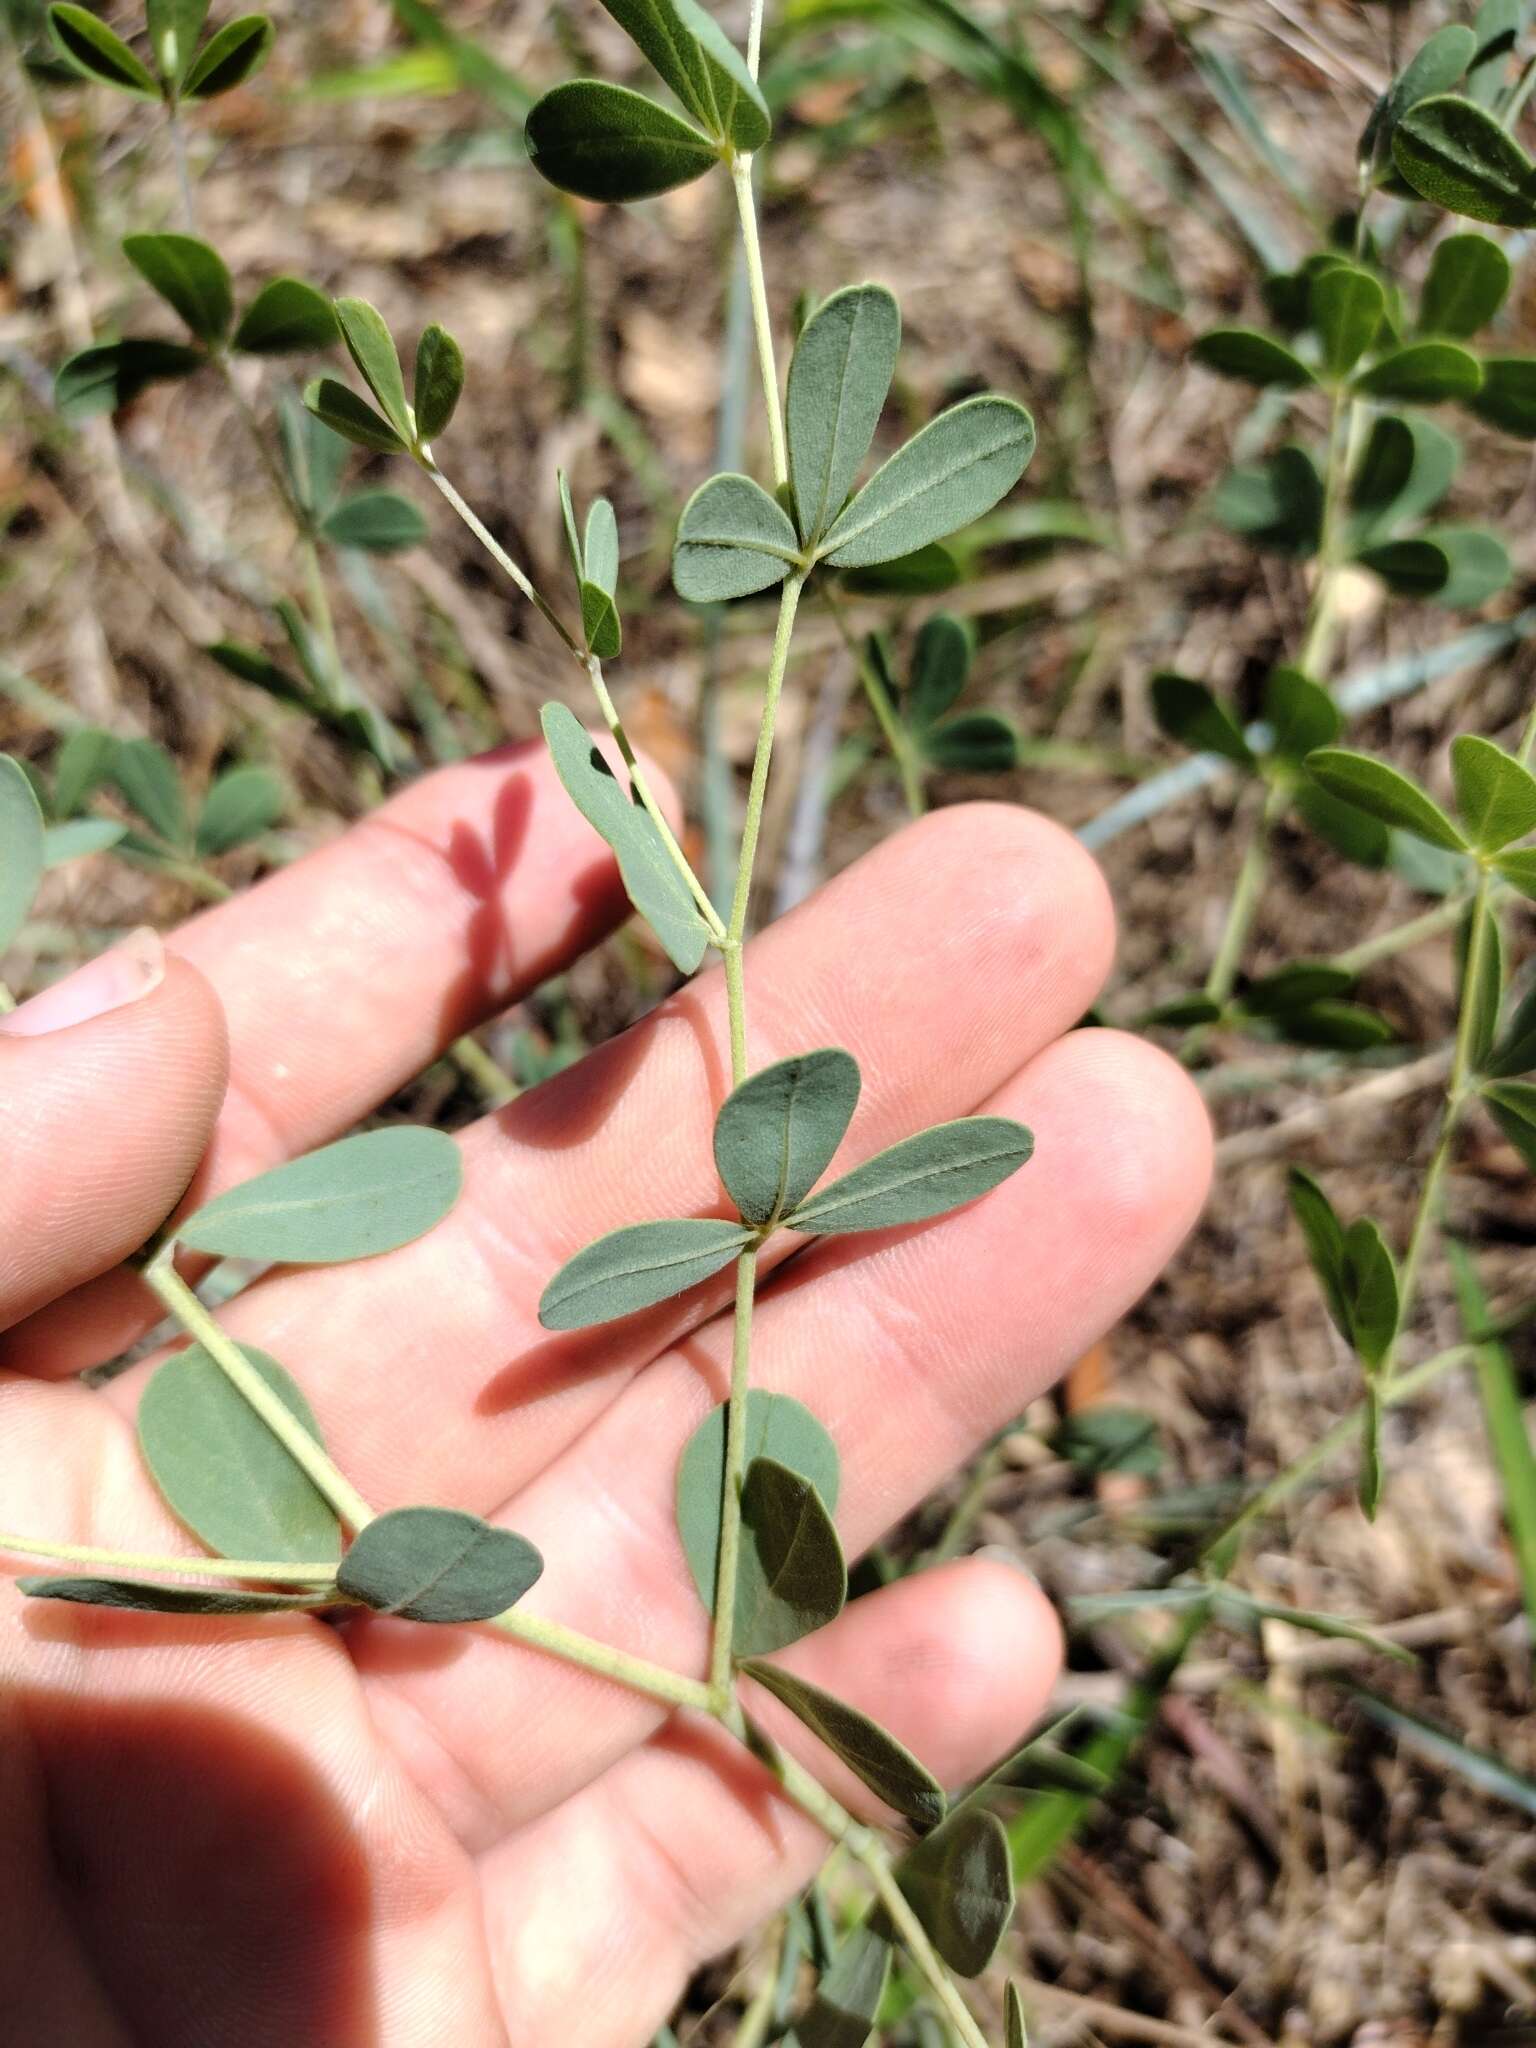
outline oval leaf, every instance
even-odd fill
[[[719,1537],[726,1461],[728,1404],[722,1403],[710,1412],[690,1437],[679,1462],[676,1487],[676,1511],[679,1534],[700,1597],[707,1611],[714,1611],[718,1572]],[[840,1459],[835,1443],[817,1418],[797,1400],[754,1388],[746,1396],[745,1463],[767,1456],[813,1485],[829,1512],[835,1512],[840,1492]]]
[[[130,339],[91,347],[68,358],[55,376],[54,399],[61,416],[72,421],[120,409],[152,383],[186,377],[205,367],[208,359],[202,350],[187,345],[151,340]]]
[[[764,96],[742,57],[713,20],[694,0],[603,0],[606,7],[705,131],[747,153],[759,148],[770,138],[771,122]]]
[[[265,356],[276,356],[329,349],[339,338],[339,328],[330,299],[314,287],[294,277],[278,277],[265,286],[247,308],[233,335],[231,346],[238,351]]]
[[[760,1656],[785,1647],[835,1620],[847,1600],[847,1569],[835,1527],[817,1488],[798,1473],[770,1458],[756,1457],[747,1468],[741,1494],[741,1540],[733,1645],[737,1657]]]
[[[1264,718],[1271,731],[1270,754],[1292,766],[1299,766],[1309,752],[1330,745],[1338,736],[1343,724],[1342,714],[1327,691],[1293,667],[1281,667],[1272,671],[1265,684]]]
[[[546,1329],[565,1331],[588,1327],[647,1308],[696,1286],[728,1265],[751,1241],[751,1232],[738,1223],[723,1220],[684,1218],[626,1226],[603,1236],[570,1259],[547,1285],[539,1303],[539,1320]]]
[[[954,773],[989,774],[1008,772],[1018,765],[1021,744],[1017,731],[1005,720],[990,712],[978,711],[957,716],[921,734],[922,753],[933,766]]]
[[[789,1708],[879,1799],[923,1829],[935,1826],[944,1818],[948,1802],[943,1787],[899,1741],[880,1725],[841,1700],[778,1666],[748,1659],[741,1668]]]
[[[214,248],[193,236],[171,234],[133,235],[123,241],[123,251],[140,275],[176,312],[190,330],[209,347],[216,347],[228,332],[233,319],[233,289],[228,269]]]
[[[414,369],[413,399],[417,434],[424,443],[434,441],[449,425],[461,395],[464,381],[464,360],[459,344],[440,325],[432,324],[425,329],[418,344]]]
[[[1536,830],[1536,779],[1517,760],[1478,735],[1462,735],[1452,742],[1451,761],[1458,814],[1467,831],[1472,845],[1478,852],[1493,853]]]
[[[107,776],[119,743],[115,736],[100,727],[82,726],[74,729],[64,739],[54,764],[53,806],[55,815],[61,818],[72,817]]]
[[[1250,329],[1230,328],[1213,330],[1197,338],[1190,351],[1191,359],[1220,376],[1261,387],[1294,388],[1313,385],[1316,380],[1310,368],[1290,350],[1264,333]]]
[[[784,1219],[793,1229],[819,1234],[882,1229],[920,1222],[946,1213],[991,1191],[1029,1160],[1034,1146],[1030,1131],[1010,1119],[980,1115],[936,1126],[885,1150],[817,1194]]]
[[[817,308],[797,339],[788,377],[785,420],[791,483],[801,539],[811,547],[838,515],[869,450],[894,373],[900,337],[900,313],[894,296],[884,287],[867,283],[837,291]]]
[[[171,1511],[217,1555],[246,1560],[331,1563],[342,1555],[341,1529],[329,1503],[203,1347],[195,1344],[168,1359],[154,1373],[140,1403],[137,1417],[138,1445],[154,1480]],[[318,1444],[319,1427],[302,1391],[276,1360],[253,1347],[241,1346],[243,1356]]]
[[[336,1583],[345,1594],[378,1612],[420,1622],[446,1624],[488,1620],[506,1611],[528,1592],[543,1572],[543,1559],[536,1547],[524,1538],[464,1512],[434,1507],[409,1507],[378,1516],[360,1531],[339,1566]]]
[[[941,414],[902,447],[877,472],[837,518],[817,550],[835,568],[859,567],[890,560],[947,537],[984,515],[1016,485],[1033,453],[1036,429],[1027,410],[1011,399],[988,395],[966,400]]]
[[[1467,843],[1447,815],[1415,784],[1382,761],[1346,749],[1321,749],[1307,756],[1306,769],[1330,794],[1390,825],[1449,851],[1464,851]]]
[[[152,73],[114,32],[83,6],[61,3],[48,7],[47,18],[52,41],[70,68],[88,79],[140,97],[154,99],[160,97],[160,89]]]
[[[727,1098],[716,1117],[713,1152],[723,1185],[747,1224],[769,1226],[804,1199],[827,1168],[845,1134],[858,1101],[861,1083],[857,1063],[845,1050],[825,1049],[790,1057],[752,1075]]]
[[[1389,588],[1401,595],[1426,598],[1439,594],[1449,581],[1451,572],[1450,557],[1437,545],[1423,536],[1393,541],[1363,550],[1357,558],[1361,564],[1382,578]]]
[[[378,452],[393,453],[405,452],[407,444],[391,427],[385,419],[348,387],[329,377],[312,381],[304,390],[303,403],[316,419],[344,439]]]
[[[890,1969],[892,1951],[890,1943],[874,1929],[862,1926],[847,1934],[818,1982],[810,2007],[788,2040],[787,2048],[865,2048],[879,2013]]]
[[[673,581],[678,594],[688,602],[715,602],[752,594],[781,582],[801,561],[800,545],[793,525],[781,505],[749,477],[726,472],[709,479],[695,491],[682,512],[673,555]]]
[[[1426,529],[1421,538],[1438,548],[1449,566],[1446,579],[1434,594],[1434,602],[1447,607],[1478,607],[1509,584],[1513,572],[1508,550],[1496,535],[1475,527],[1434,527]]]
[[[1536,1172],[1536,1084],[1523,1081],[1499,1081],[1486,1084],[1482,1091],[1485,1100],[1505,1136],[1518,1152],[1528,1167]]]
[[[559,778],[577,808],[616,854],[628,899],[651,926],[673,963],[686,975],[696,971],[709,944],[709,931],[689,890],[649,813],[628,797],[590,735],[568,707],[552,702],[544,708],[540,722]]]
[[[1469,399],[1479,390],[1483,374],[1477,359],[1455,343],[1431,340],[1411,343],[1381,358],[1355,380],[1355,389],[1370,396],[1419,403]]]
[[[216,857],[250,841],[278,824],[286,805],[286,792],[281,779],[269,770],[254,765],[231,770],[217,779],[210,790],[197,824],[194,848],[203,857]]]
[[[381,489],[357,493],[341,502],[322,522],[321,533],[334,544],[376,553],[396,553],[419,544],[427,538],[429,530],[426,518],[414,503],[395,492]]]
[[[1502,1079],[1518,1077],[1536,1067],[1536,985],[1526,994],[1497,1044],[1482,1063],[1482,1073],[1491,1078]]]
[[[181,85],[180,97],[205,101],[229,91],[244,83],[266,61],[274,36],[272,22],[262,14],[243,16],[217,31],[199,51]]]
[[[382,412],[397,434],[408,444],[416,438],[396,347],[385,320],[375,307],[361,298],[345,297],[334,301],[334,309],[344,344]]]
[[[1468,401],[1469,409],[1488,424],[1524,439],[1536,439],[1536,357],[1505,356],[1483,359],[1483,382],[1477,393]]]
[[[976,1977],[987,1967],[1013,1914],[1014,1895],[1008,1840],[997,1817],[986,1809],[962,1806],[904,1857],[896,1872],[899,1884],[941,1958],[961,1977]]]
[[[124,798],[162,840],[175,849],[184,848],[189,838],[185,799],[176,765],[166,750],[146,738],[119,743],[111,761],[110,777]]]
[[[221,1256],[280,1263],[331,1263],[373,1256],[408,1244],[436,1226],[454,1205],[463,1179],[459,1149],[445,1133],[403,1125],[349,1137],[217,1195],[176,1230],[177,1240],[191,1248]]]
[[[1326,269],[1313,280],[1310,297],[1313,324],[1322,342],[1325,370],[1333,378],[1345,377],[1374,341],[1385,310],[1385,295],[1381,284],[1369,273],[1353,265],[1339,264]]]
[[[1471,102],[1451,94],[1427,98],[1403,117],[1392,139],[1396,169],[1417,193],[1448,211],[1498,225],[1517,227],[1536,226],[1536,166],[1493,116]]]
[[[334,1589],[294,1596],[191,1585],[170,1585],[108,1578],[62,1577],[20,1577],[15,1584],[29,1597],[130,1611],[176,1615],[237,1616],[310,1611],[337,1604]]]
[[[611,598],[616,592],[620,560],[618,528],[613,506],[608,499],[599,496],[589,507],[578,563],[578,573]]]
[[[145,13],[150,42],[156,63],[167,83],[174,86],[185,72],[191,60],[208,12],[209,0],[146,0]]]
[[[1435,247],[1421,296],[1418,324],[1421,332],[1459,339],[1469,338],[1495,317],[1507,294],[1512,274],[1509,259],[1494,241],[1476,233],[1464,233],[1447,237]]]
[[[30,780],[18,763],[8,755],[0,755],[0,952],[11,944],[30,912],[45,865],[45,829],[42,814]]]
[[[528,118],[524,137],[530,160],[544,178],[563,190],[598,202],[623,203],[654,196],[699,178],[719,160],[718,147],[686,121],[641,94],[602,81],[578,80],[556,87],[535,105]]]
[[[1155,674],[1151,686],[1151,705],[1160,728],[1178,743],[1198,753],[1213,753],[1248,771],[1258,766],[1235,717],[1203,682],[1170,672]]]
[[[930,725],[952,707],[964,689],[972,660],[973,646],[971,631],[961,619],[941,612],[925,622],[918,635],[904,708],[909,721],[918,728]]]

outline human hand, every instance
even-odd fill
[[[313,2048],[642,2048],[695,1966],[755,1924],[814,1871],[826,1843],[720,1731],[485,1630],[271,1617],[233,1623],[28,1604],[0,1581],[0,2004],[17,2043]],[[157,946],[144,941],[0,1026],[0,1089],[9,1109],[0,1257],[0,1524],[36,1537],[150,1553],[190,1548],[142,1471],[131,1423],[148,1364],[93,1392],[66,1377],[120,1349],[154,1318],[141,1283],[118,1263],[157,1227],[199,1162],[196,1199],[343,1132],[465,1030],[557,971],[624,914],[616,874],[536,750],[513,750],[425,780],[329,847]],[[925,1229],[810,1245],[760,1298],[753,1358],[759,1383],[806,1399],[843,1447],[840,1529],[851,1552],[867,1547],[1066,1367],[1156,1276],[1198,1211],[1210,1156],[1203,1109],[1183,1074],[1140,1040],[1072,1028],[1108,969],[1112,915],[1096,869],[1058,829],[1021,810],[966,805],[934,814],[870,855],[754,943],[748,969],[751,1065],[830,1041],[855,1053],[867,1083],[838,1169],[926,1124],[986,1107],[1034,1129],[1034,1161],[986,1199]],[[222,1318],[234,1336],[274,1353],[305,1386],[333,1457],[377,1509],[435,1500],[505,1520],[540,1546],[547,1570],[524,1606],[678,1670],[703,1671],[707,1633],[671,1521],[678,1450],[726,1386],[729,1280],[620,1323],[552,1339],[535,1316],[540,1289],[574,1250],[616,1224],[716,1205],[707,1120],[730,1083],[719,977],[704,975],[635,1029],[464,1134],[465,1196],[432,1235],[383,1259],[259,1281]],[[1013,1744],[1049,1695],[1060,1653],[1052,1611],[1025,1575],[973,1560],[897,1582],[785,1654],[784,1662],[877,1716],[947,1782],[964,1782]],[[763,1721],[818,1770],[827,1760],[760,1694]]]

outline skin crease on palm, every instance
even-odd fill
[[[486,1631],[365,1622],[181,1620],[33,1604],[0,1587],[0,2034],[7,2048],[153,2043],[155,2048],[644,2048],[695,1966],[753,1928],[813,1873],[824,1843],[720,1731]],[[864,1096],[834,1171],[937,1119],[991,1109],[1035,1130],[1035,1160],[985,1200],[922,1229],[808,1246],[762,1292],[752,1361],[756,1383],[804,1397],[839,1441],[846,1475],[838,1522],[850,1555],[869,1545],[1040,1391],[1152,1283],[1194,1221],[1208,1183],[1209,1130],[1188,1079],[1140,1040],[1074,1028],[1109,970],[1113,919],[1098,870],[1060,829],[1021,809],[967,804],[911,825],[754,942],[746,964],[751,1065],[822,1044],[847,1045],[864,1069]],[[10,1132],[0,1222],[0,1522],[34,1536],[148,1552],[192,1549],[140,1468],[130,1423],[149,1365],[92,1394],[72,1378],[150,1325],[148,1298],[117,1262],[155,1228],[196,1170],[191,1201],[349,1129],[473,1022],[497,1012],[599,939],[625,912],[607,852],[567,802],[539,748],[440,771],[326,848],[174,935],[159,986],[103,1016],[32,1038],[0,1032],[0,1081]],[[231,1331],[274,1352],[306,1387],[334,1457],[376,1508],[443,1501],[506,1521],[540,1545],[547,1570],[526,1605],[639,1655],[701,1673],[708,1635],[670,1519],[680,1445],[724,1389],[730,1341],[722,1285],[604,1328],[552,1339],[535,1318],[544,1281],[581,1244],[624,1221],[721,1209],[707,1136],[729,1077],[720,978],[707,972],[629,1033],[463,1135],[467,1186],[455,1213],[417,1245],[354,1267],[271,1275],[225,1312]],[[984,1558],[942,1567],[862,1600],[783,1660],[881,1719],[947,1783],[964,1782],[1013,1745],[1048,1698],[1060,1657],[1052,1610],[1026,1574]],[[847,1803],[867,1812],[858,1788],[759,1690],[753,1708]]]

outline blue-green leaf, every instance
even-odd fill
[[[966,400],[938,416],[894,454],[846,506],[825,535],[817,551],[835,568],[862,567],[911,553],[930,542],[944,539],[983,515],[1016,485],[1036,445],[1034,424],[1026,409],[1011,399],[989,395]]]
[[[678,1218],[626,1226],[597,1239],[564,1264],[542,1292],[538,1318],[546,1329],[563,1331],[585,1328],[639,1311],[693,1288],[726,1267],[752,1240],[752,1232],[739,1222],[717,1219]]]
[[[802,541],[813,547],[840,511],[871,444],[895,368],[900,336],[900,315],[896,300],[886,288],[866,283],[836,292],[817,308],[797,339],[788,378],[785,420],[791,481]]]
[[[673,581],[679,595],[691,603],[715,602],[752,594],[780,583],[801,560],[800,544],[791,520],[776,500],[747,476],[727,473],[710,478],[693,493],[681,515],[673,556]]]

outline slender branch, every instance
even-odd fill
[[[725,1483],[722,1502],[710,1674],[711,1689],[717,1702],[723,1705],[730,1699],[735,1608],[740,1553],[741,1491],[745,1469],[751,1334],[756,1280],[757,1249],[755,1244],[737,1260],[731,1377],[726,1426]]]
[[[1332,957],[1331,964],[1339,969],[1356,974],[1379,961],[1409,949],[1454,927],[1464,915],[1466,904],[1465,895],[1457,894],[1421,914]]]
[[[747,269],[748,285],[769,434],[775,486],[781,488],[789,482],[788,458],[770,312],[765,282],[752,179],[753,157],[744,155],[732,158],[731,169]]]
[[[335,1564],[309,1564],[269,1560],[236,1560],[182,1554],[170,1555],[128,1553],[95,1546],[67,1544],[0,1531],[0,1551],[77,1563],[113,1566],[135,1571],[307,1584],[328,1584],[335,1579]]]
[[[853,635],[841,606],[829,586],[824,588],[822,594],[845,647],[854,663],[866,696],[878,722],[899,772],[909,813],[914,818],[922,816],[927,808],[920,767],[909,738],[876,665]]]
[[[747,62],[750,75],[755,79],[759,76],[764,15],[764,0],[752,0],[749,23]]]
[[[586,655],[566,626],[521,568],[502,546],[437,466],[429,451],[424,450],[416,457],[422,469],[464,523],[518,589],[545,618],[571,653],[586,667]]]
[[[167,123],[181,207],[187,234],[196,236],[197,232],[197,220],[192,181],[190,175],[184,133],[180,119],[177,99],[173,96],[167,100]]]
[[[744,820],[741,853],[728,932],[729,942],[739,947],[744,937],[774,739],[777,710],[788,660],[790,641],[806,572],[802,570],[791,575],[784,583],[772,650]]]
[[[1527,719],[1517,751],[1517,757],[1522,766],[1529,766],[1533,751],[1536,747],[1536,697],[1533,697],[1532,707]],[[1532,65],[1536,65],[1535,58]]]
[[[1288,792],[1278,783],[1269,788],[1248,843],[1229,904],[1222,935],[1205,984],[1204,993],[1214,1001],[1225,1004],[1232,992],[1258,907],[1268,866],[1269,837],[1274,821],[1287,800]]]

